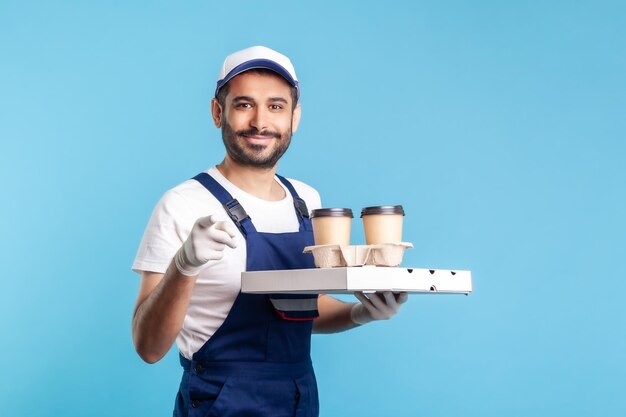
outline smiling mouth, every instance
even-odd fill
[[[236,132],[237,136],[241,138],[240,140],[245,141],[246,145],[257,149],[258,150],[264,149],[272,146],[272,142],[275,138],[277,141],[281,139],[281,135],[277,132],[269,130],[260,131],[254,128],[249,128],[251,129],[246,129]]]
[[[268,140],[273,138],[280,139],[281,135],[277,132],[271,131],[270,130],[260,131],[254,128],[250,128],[252,129],[247,129],[236,132],[238,135],[246,138],[262,140],[264,139]]]
[[[275,138],[273,136],[261,135],[242,135],[243,137],[253,139],[271,139]]]
[[[262,145],[267,144],[274,139],[276,139],[272,136],[262,135],[247,135],[243,134],[245,135],[241,135],[246,141],[252,144],[257,144]]]

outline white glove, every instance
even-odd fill
[[[365,324],[375,320],[388,320],[398,312],[402,304],[406,302],[408,298],[407,292],[393,293],[389,291],[379,292],[366,295],[361,292],[355,292],[355,295],[361,303],[353,306],[351,312],[351,318],[354,323],[359,324]]]
[[[222,258],[225,245],[235,249],[236,245],[235,237],[236,235],[233,224],[223,221],[218,221],[215,215],[200,218],[195,222],[187,239],[183,244],[174,257],[174,260],[177,268],[184,276],[197,276],[202,267],[210,260],[218,260]]]

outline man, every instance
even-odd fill
[[[310,358],[310,332],[338,332],[375,320],[391,318],[407,298],[407,294],[356,294],[361,303],[344,303],[328,296],[291,296],[244,294],[240,292],[241,271],[313,268],[311,256],[302,254],[302,249],[313,242],[308,210],[321,207],[319,193],[307,184],[276,175],[277,162],[287,149],[300,121],[299,87],[295,71],[288,57],[268,48],[258,46],[239,51],[227,57],[221,70],[211,107],[213,122],[221,131],[227,154],[220,164],[168,191],[154,209],[132,269],[141,273],[141,282],[133,320],[133,338],[137,352],[145,362],[153,363],[161,359],[176,340],[184,370],[174,412],[176,416],[201,415],[316,416],[318,412],[317,388]]]

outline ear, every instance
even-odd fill
[[[298,103],[295,108],[293,112],[292,119],[292,134],[296,132],[298,128],[301,116],[301,105]]]
[[[211,102],[211,109],[212,117],[214,124],[217,128],[221,128],[222,126],[223,114],[223,110],[218,101],[214,98]]]

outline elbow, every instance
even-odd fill
[[[148,349],[140,344],[136,343],[135,345],[135,349],[139,357],[145,362],[149,364],[153,364],[157,362],[162,359],[164,355],[160,353],[150,349]]]
[[[140,358],[145,362],[149,364],[153,364],[157,362],[164,357],[166,352],[161,352],[156,349],[153,345],[149,343],[143,338],[133,335],[133,341],[135,350]]]
[[[132,324],[132,338],[136,353],[145,362],[149,364],[154,364],[164,357],[167,352],[161,352],[156,349],[154,343],[150,343],[150,338],[146,333],[141,331],[134,316]]]
[[[145,353],[141,354],[143,353],[138,352],[139,355],[141,359],[145,362],[149,364],[153,364],[159,361],[162,357],[163,356],[153,354]]]

